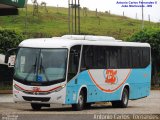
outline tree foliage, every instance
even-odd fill
[[[20,42],[24,39],[24,36],[20,33],[17,32],[13,30],[0,30],[0,53],[3,53],[4,54],[8,49],[17,47]]]
[[[151,45],[152,53],[153,58],[158,60],[159,58],[160,60],[160,29],[144,29],[146,30],[142,30],[136,33],[128,39],[131,41],[138,42],[145,42],[150,44]]]

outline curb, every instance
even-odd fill
[[[12,94],[12,90],[0,90],[0,94]]]

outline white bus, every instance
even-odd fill
[[[128,100],[133,100],[141,98],[148,96],[150,92],[151,76],[151,57],[150,46],[148,43],[144,43],[124,42],[120,40],[116,40],[111,37],[100,36],[72,35],[67,35],[60,37],[47,38],[31,39],[25,40],[19,44],[18,50],[16,58],[15,70],[13,82],[13,97],[15,102],[27,102],[31,103],[31,107],[35,110],[39,110],[43,107],[49,107],[51,103],[56,103],[72,105],[73,110],[81,110],[87,107],[89,107],[94,103],[104,101],[108,101],[112,103],[113,107],[118,107],[125,108],[128,104]]]

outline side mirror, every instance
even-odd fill
[[[13,49],[9,49],[6,54],[5,57],[4,63],[8,64],[9,67],[13,67],[15,62],[15,55],[16,57],[17,48],[11,48]]]

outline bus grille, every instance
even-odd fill
[[[48,102],[50,99],[50,97],[31,97],[23,96],[23,99],[27,101],[35,101]]]

